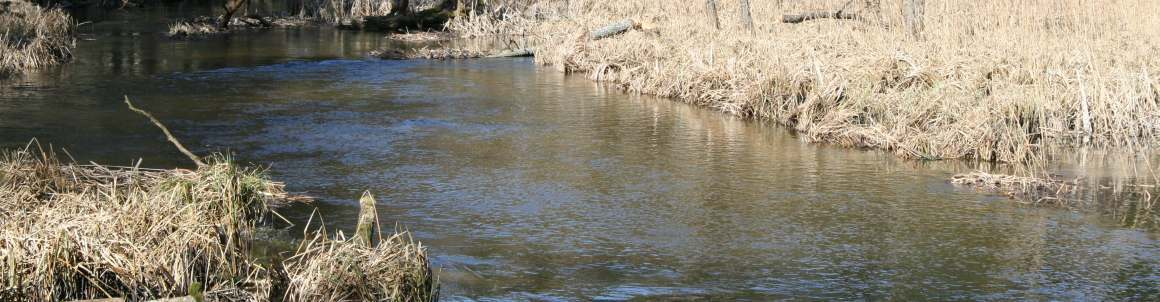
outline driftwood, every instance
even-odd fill
[[[152,123],[158,127],[172,144],[181,152],[191,159],[198,167],[208,166],[201,158],[190,151],[186,148],[176,139],[165,125],[148,112],[138,108],[132,104],[126,95],[124,101],[126,103],[129,109],[142,115],[149,119]]]
[[[639,28],[639,23],[637,23],[632,19],[624,19],[591,32],[589,37],[593,40],[598,40],[622,33],[634,28]]]
[[[349,26],[369,31],[401,33],[411,31],[420,31],[430,29],[442,29],[452,16],[452,12],[442,10],[438,8],[435,8],[408,14],[401,14],[382,16],[370,16],[363,18],[360,23]]]
[[[784,15],[782,21],[784,23],[800,23],[811,20],[828,18],[828,19],[851,20],[862,20],[861,16],[857,14],[848,12],[838,11],[831,12],[825,11],[815,11],[811,12],[807,12],[796,15]]]
[[[522,49],[517,49],[499,53],[498,54],[488,55],[487,58],[491,58],[514,57],[529,57],[534,56],[534,48],[520,48]]]

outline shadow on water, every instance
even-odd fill
[[[317,28],[279,29],[195,40],[169,40],[148,26],[114,19],[92,25],[79,44],[76,63],[0,83],[0,146],[21,146],[33,137],[66,149],[78,160],[122,164],[143,156],[146,165],[160,167],[188,165],[150,125],[121,107],[123,93],[161,118],[197,152],[229,151],[244,161],[260,163],[295,190],[310,192],[331,228],[348,228],[356,218],[355,199],[367,188],[381,198],[381,218],[412,230],[431,250],[448,299],[609,300],[690,297],[726,299],[802,298],[807,299],[1042,299],[1145,300],[1157,298],[1157,232],[1133,227],[1132,205],[1112,207],[1110,215],[1050,207],[1025,206],[988,194],[954,187],[945,181],[951,174],[985,167],[957,162],[902,161],[889,154],[804,144],[782,129],[660,99],[622,94],[590,82],[535,67],[530,60],[383,61],[363,59],[363,52],[392,44],[380,35]],[[307,206],[286,210],[291,219],[302,223],[311,212]],[[286,230],[273,236],[295,237],[299,230]]]

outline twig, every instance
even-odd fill
[[[147,118],[162,131],[167,138],[177,149],[188,157],[199,167],[208,166],[201,158],[184,147],[171,133],[168,128],[151,114],[134,106],[131,102],[129,98],[125,95],[125,102],[129,109],[142,115]]]

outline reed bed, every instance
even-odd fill
[[[353,239],[347,239],[340,235],[332,240],[320,231],[300,246],[297,256],[287,260],[284,265],[288,283],[285,301],[438,301],[438,282],[429,266],[425,248],[410,237],[409,233],[399,232],[386,238],[379,238],[377,246],[368,246]]]
[[[1160,133],[1160,82],[1152,72],[1159,69],[1160,21],[1152,12],[1160,9],[1160,2],[1141,0],[1086,1],[926,1],[925,28],[918,37],[909,33],[902,17],[902,0],[855,1],[847,10],[865,16],[859,20],[822,19],[798,24],[781,23],[781,16],[805,11],[838,9],[849,1],[750,1],[754,27],[751,31],[740,23],[739,1],[717,0],[720,29],[714,27],[703,1],[678,4],[662,0],[576,1],[540,1],[525,7],[525,13],[534,6],[537,13],[510,14],[501,19],[476,18],[451,27],[469,34],[518,33],[536,40],[536,61],[570,73],[585,73],[588,77],[634,92],[670,97],[744,117],[774,121],[796,130],[805,141],[888,150],[908,158],[939,159],[959,158],[1006,162],[1023,162],[1044,159],[1043,146],[1078,146],[1138,150],[1157,146]],[[641,21],[644,29],[597,41],[583,38],[588,31],[625,18]],[[471,29],[488,26],[487,32]]]
[[[980,171],[958,174],[950,178],[953,184],[968,186],[1000,193],[1014,199],[1029,200],[1038,203],[1048,201],[1063,201],[1074,198],[1079,189],[1078,180],[1072,181],[1064,181],[1051,178],[1030,177],[1000,174],[993,174]]]
[[[171,37],[192,37],[210,35],[221,32],[217,26],[211,22],[200,22],[195,20],[193,21],[181,21],[173,23],[169,26],[168,35]]]
[[[277,215],[271,210],[276,206],[301,199],[286,194],[283,184],[269,180],[260,170],[239,168],[227,157],[213,156],[194,170],[177,169],[165,170],[59,162],[56,155],[31,147],[0,154],[0,301],[51,301],[112,298],[135,300],[198,296],[214,301],[269,301],[283,298],[298,301],[333,301],[370,298],[377,301],[428,301],[437,295],[438,286],[429,267],[424,248],[404,233],[382,239],[377,247],[355,246],[345,239],[307,238],[301,250],[279,267],[261,260],[252,251],[257,228]]]
[[[0,161],[0,276],[0,298],[39,301],[120,297],[138,300],[188,295],[190,288],[201,287],[208,296],[221,300],[252,301],[268,297],[271,286],[267,268],[251,261],[248,252],[255,225],[269,213],[270,206],[286,196],[281,184],[267,180],[260,171],[237,168],[228,158],[214,157],[207,166],[192,170],[160,170],[60,163],[53,154],[26,149],[4,153]]]
[[[20,0],[0,0],[0,76],[10,75],[55,65],[71,59],[71,49],[75,46],[74,31],[74,21],[61,9],[44,9],[30,2]]]

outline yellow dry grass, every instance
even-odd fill
[[[256,224],[269,212],[271,203],[286,197],[281,184],[266,180],[259,171],[237,168],[228,159],[216,157],[206,166],[193,170],[160,170],[60,163],[54,155],[39,152],[37,147],[3,153],[0,159],[0,300],[47,301],[117,297],[140,300],[188,295],[191,288],[199,287],[216,300],[243,301],[265,300],[270,294],[271,285],[268,269],[252,260],[249,253]]]
[[[821,19],[798,24],[780,24],[781,15],[813,10],[836,10],[848,1],[750,1],[756,26],[752,33],[740,24],[739,1],[717,0],[721,29],[713,29],[703,1],[626,0],[618,1],[576,0],[572,1],[540,1],[521,14],[500,18],[455,21],[452,27],[467,35],[496,33],[472,31],[474,22],[508,27],[502,32],[527,34],[536,46],[536,61],[636,92],[666,96],[741,116],[775,121],[798,131],[804,140],[889,150],[906,157],[936,159],[957,158],[1017,162],[1039,159],[1045,146],[1088,146],[1135,150],[1157,146],[1160,129],[1160,82],[1153,73],[1160,68],[1160,16],[1160,2],[1145,0],[926,1],[925,29],[919,39],[907,34],[902,17],[902,1],[856,1],[846,10],[867,16],[862,21]],[[644,23],[644,29],[593,42],[583,37],[589,31],[625,17]]]
[[[0,76],[15,74],[58,64],[71,58],[71,51],[75,43],[73,35],[74,23],[66,13],[59,9],[44,9],[24,0],[0,0]]]
[[[341,238],[330,239],[321,232],[305,239],[297,253],[278,266],[260,259],[253,251],[257,231],[265,219],[274,218],[271,206],[301,198],[288,196],[280,183],[269,180],[261,171],[237,167],[227,157],[215,156],[195,170],[168,170],[76,164],[59,161],[56,156],[32,145],[28,148],[0,153],[0,301],[61,301],[81,299],[121,298],[136,301],[201,294],[210,301],[272,301],[280,297],[292,301],[334,301],[359,300],[390,301],[434,301],[438,294],[438,284],[430,268],[424,247],[403,232],[381,239],[373,248]]]

